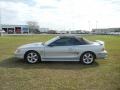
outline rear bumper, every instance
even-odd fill
[[[96,58],[99,59],[104,59],[108,57],[107,51],[105,50],[101,52],[96,54]]]

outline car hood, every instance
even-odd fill
[[[35,43],[32,43],[23,45],[18,48],[29,48],[37,47],[41,47],[45,46],[41,43],[43,42],[39,42]]]

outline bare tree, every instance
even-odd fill
[[[55,34],[58,33],[54,30],[50,30],[46,33],[51,34]]]
[[[39,34],[40,32],[38,22],[32,21],[28,21],[27,23],[29,27],[29,31],[30,33],[34,33]]]

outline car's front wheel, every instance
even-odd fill
[[[28,63],[32,64],[36,63],[40,61],[40,55],[35,51],[28,51],[25,55],[25,59]]]
[[[87,52],[83,54],[80,59],[81,63],[84,64],[88,65],[93,63],[95,60],[95,55],[94,54],[90,52]]]

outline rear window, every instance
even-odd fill
[[[81,44],[82,45],[89,44],[93,43],[92,42],[84,38],[78,38]]]

